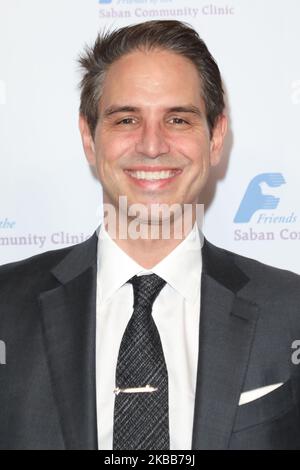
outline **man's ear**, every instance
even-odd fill
[[[220,161],[223,147],[224,141],[227,131],[228,124],[228,120],[225,114],[223,114],[218,117],[213,130],[210,145],[210,162],[212,166],[216,166]]]
[[[96,166],[96,162],[95,147],[93,139],[86,118],[81,114],[80,113],[79,120],[79,127],[81,135],[82,141],[83,146],[86,157],[90,165],[95,166]]]

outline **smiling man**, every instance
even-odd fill
[[[79,59],[83,70],[79,124],[84,150],[89,163],[95,169],[103,190],[104,220],[90,239],[73,247],[52,251],[0,268],[0,314],[1,338],[6,347],[6,363],[0,367],[0,449],[192,450],[201,449],[300,449],[300,371],[294,348],[300,337],[300,284],[298,275],[271,267],[216,247],[203,238],[197,210],[211,166],[219,163],[227,127],[221,78],[217,64],[195,30],[188,25],[177,21],[151,21],[100,34],[92,47],[86,49]],[[190,216],[181,237],[175,236],[175,228],[183,224],[186,212]],[[169,236],[163,236],[166,224],[170,227]]]

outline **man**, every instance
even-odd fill
[[[90,239],[73,247],[49,252],[0,268],[0,314],[1,338],[6,344],[6,364],[0,367],[0,448],[10,449],[300,449],[300,377],[293,345],[300,336],[300,281],[295,274],[273,268],[216,247],[205,240],[202,248],[196,209],[211,166],[219,162],[227,127],[221,79],[218,67],[203,42],[191,27],[177,21],[150,21],[100,35],[93,48],[87,49],[79,61],[85,72],[81,84],[80,129],[85,153],[90,164],[95,168],[103,189],[105,207],[114,209],[116,217],[108,217]],[[191,208],[191,225],[183,239],[174,237],[174,228],[180,217],[179,208]],[[171,237],[149,237],[152,227],[160,230],[169,222],[173,231]],[[158,212],[149,218],[154,204],[176,208],[172,214]],[[136,203],[144,208],[135,220],[131,209]],[[143,236],[134,237],[131,223],[136,222]],[[120,204],[122,196],[126,199],[128,210]]]

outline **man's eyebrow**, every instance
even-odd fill
[[[202,114],[201,110],[197,107],[193,105],[188,105],[186,106],[178,106],[172,107],[167,109],[168,112],[191,113],[196,114],[201,117],[202,115]]]
[[[109,116],[116,113],[125,112],[135,112],[139,111],[139,108],[130,106],[111,106],[104,110],[103,115],[104,117]]]
[[[126,112],[139,112],[140,108],[132,106],[126,105],[124,106],[111,106],[104,110],[103,115],[105,117],[107,117],[117,113]],[[166,108],[165,111],[169,113],[171,112],[186,113],[192,113],[202,117],[202,113],[200,109],[197,107],[193,105],[188,105],[186,106],[177,106]]]

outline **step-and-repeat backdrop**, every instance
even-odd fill
[[[218,245],[264,262],[300,273],[300,176],[300,60],[299,55],[300,33],[300,0],[71,0],[0,0],[0,264],[16,261],[42,252],[72,245],[88,238],[99,224],[102,216],[102,194],[100,185],[92,173],[83,153],[78,126],[79,93],[77,88],[80,76],[76,59],[86,43],[91,44],[102,27],[117,27],[153,19],[178,19],[192,24],[207,43],[221,69],[227,94],[230,127],[222,162],[212,173],[205,195],[206,206],[205,233],[208,239]]]

